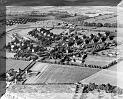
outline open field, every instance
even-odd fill
[[[8,70],[12,68],[16,70],[18,70],[20,69],[18,68],[23,69],[27,66],[29,65],[30,61],[16,60],[12,59],[8,59],[7,58],[6,63],[5,67],[6,65],[6,70]]]
[[[121,88],[123,88],[123,80],[120,78],[123,76],[122,65],[121,65],[123,62],[120,62],[118,66],[116,65],[112,67],[108,68],[110,69],[102,70],[86,78],[81,81],[83,84],[93,83],[100,84],[105,84],[109,83],[115,86],[117,86]]]
[[[117,86],[121,88],[123,88],[123,80],[121,78],[123,75],[123,69],[122,64],[123,66],[123,61],[118,62],[116,65],[114,65],[109,68],[104,70],[104,69],[86,78],[81,81],[83,84],[91,83],[102,84],[102,83],[105,84],[109,83],[115,86]]]
[[[91,33],[96,32],[103,32],[107,31],[116,32],[117,30],[117,28],[115,28],[109,27],[111,28],[105,27],[91,27],[81,26],[77,26],[81,29],[84,30],[88,30],[88,32],[93,32]],[[116,35],[117,35],[117,34],[116,33]]]
[[[73,97],[74,93],[36,93],[38,92],[32,93],[19,93],[21,92],[15,93],[9,92],[5,94],[1,99],[73,99]],[[43,88],[41,87],[39,90],[40,90]],[[32,90],[33,86],[32,88],[29,89]]]
[[[6,82],[4,81],[0,81],[0,97],[6,93]]]
[[[37,76],[33,76],[26,80],[28,81],[24,82],[27,84],[46,83],[76,83],[81,80],[99,71],[101,69],[94,69],[85,67],[69,66],[66,65],[66,66],[63,65],[51,64],[38,63],[34,65],[31,70],[40,72]]]
[[[117,16],[114,14],[110,14],[108,15],[103,15],[92,18],[84,20],[86,21],[84,22],[88,22],[93,23],[91,22],[99,23],[103,23],[103,24],[108,22],[113,23],[117,22]]]
[[[85,61],[85,64],[95,65],[100,66],[102,67],[107,65],[113,61],[117,59],[112,57],[99,56],[95,56],[89,55]]]
[[[123,61],[122,61],[117,64],[109,68],[108,70],[119,72],[121,72],[122,74],[123,70],[123,66],[121,65],[123,65]]]
[[[48,85],[42,84],[43,85],[39,84],[41,85],[15,85],[9,88],[8,90],[9,92],[12,88],[12,92],[17,93],[15,92],[26,93],[36,93],[36,92],[44,94],[42,93],[74,93],[75,89],[75,85],[73,84],[46,84]]]
[[[117,85],[117,73],[113,71],[107,70],[102,70],[89,77],[81,81],[84,85],[85,82],[85,84],[92,83],[101,84],[105,84],[109,83],[115,86]]]

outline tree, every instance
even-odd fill
[[[79,38],[76,34],[75,39],[76,40],[80,39]]]
[[[86,39],[88,37],[85,35],[83,35],[83,39]]]
[[[101,33],[98,33],[98,36],[101,37],[102,37]]]
[[[117,46],[117,41],[115,40],[114,39],[112,43],[116,45],[114,46]]]
[[[69,39],[68,46],[73,46],[75,42],[73,42],[75,41],[71,39],[70,41]]]
[[[105,33],[107,38],[110,34],[110,33],[111,32],[107,31]]]
[[[106,37],[104,36],[101,38],[102,42],[105,42],[106,41]]]
[[[87,44],[89,44],[89,39],[86,39],[85,42]]]
[[[76,41],[77,45],[78,45],[83,43],[83,40],[81,39],[79,39]]]
[[[117,23],[113,23],[112,26],[113,27],[117,28],[115,27],[117,27]]]
[[[114,36],[109,36],[109,39],[112,40],[114,39]]]
[[[94,43],[96,43],[100,40],[99,39],[96,35],[93,39]]]
[[[31,36],[35,36],[36,33],[33,31],[29,32],[31,33]]]
[[[67,36],[63,36],[63,41],[65,41],[69,38]]]
[[[75,13],[74,16],[77,16],[77,13]]]
[[[84,26],[89,26],[89,24],[90,23],[86,22],[85,21]]]
[[[103,27],[103,24],[101,23],[97,23],[97,25],[95,26],[99,27]]]
[[[89,26],[95,27],[96,25],[96,23],[92,22],[94,23],[89,23]]]
[[[93,40],[94,36],[93,34],[89,35],[91,36],[91,40],[92,38]]]
[[[105,22],[104,27],[111,27],[111,24],[110,23],[106,23]]]

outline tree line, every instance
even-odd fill
[[[84,22],[84,26],[97,27],[112,27],[116,28],[117,27],[117,23],[102,23],[98,22],[100,23],[91,22],[93,23],[89,22]]]

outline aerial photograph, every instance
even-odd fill
[[[0,84],[6,82],[0,89],[0,94],[4,89],[6,92],[0,95],[1,99],[123,99],[123,79],[122,81],[123,73],[123,33],[122,35],[123,27],[123,22],[121,19],[123,15],[123,10],[121,6],[119,6],[119,10],[116,6],[6,6],[6,13],[0,13],[0,43],[0,61],[0,65],[7,67],[0,69]],[[7,14],[5,18],[1,18],[3,14]]]

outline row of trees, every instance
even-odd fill
[[[123,94],[123,90],[116,86],[114,86],[108,83],[109,84],[104,84],[98,85],[94,83],[91,83],[89,84],[85,86],[84,85],[83,93],[89,93],[87,92],[92,91],[96,89],[99,91],[101,90],[105,90],[106,93],[112,93]]]
[[[17,18],[15,19],[11,19],[3,22],[3,25],[11,26],[17,24],[26,24],[28,22],[35,22],[39,20],[35,18]]]
[[[84,85],[80,82],[78,82],[76,86],[76,90],[75,93],[78,93],[80,89],[80,88],[84,87],[82,93],[89,93],[91,91],[97,90],[99,93],[102,89],[103,90],[107,93],[112,93],[121,95],[122,93],[123,95],[123,89],[120,88],[116,86],[114,86],[108,83],[109,84],[101,84],[99,85],[94,83],[90,83],[85,85],[84,83]]]
[[[116,28],[117,27],[117,23],[99,23],[91,22],[93,23],[88,22],[84,22],[84,26],[97,27],[112,27]]]

